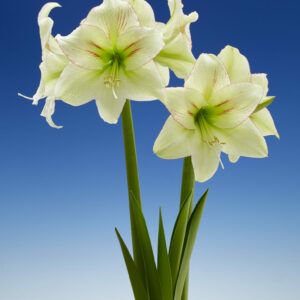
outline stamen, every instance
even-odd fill
[[[18,96],[22,97],[29,100],[35,100],[31,97],[29,97],[24,95],[20,93],[18,93]]]

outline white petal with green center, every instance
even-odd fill
[[[193,89],[183,88],[166,88],[166,96],[165,105],[172,115],[174,119],[184,127],[188,129],[195,129],[195,125],[194,116],[197,112],[202,106],[206,106],[207,104],[203,96],[197,91]]]
[[[185,83],[185,87],[189,88],[193,88],[199,90],[204,96],[208,101],[212,93],[212,92],[230,84],[230,81],[224,65],[218,60],[216,56],[207,54],[201,54],[197,60],[195,65],[190,75]]]
[[[263,136],[274,135],[279,139],[279,135],[276,128],[272,117],[268,109],[266,108],[263,109],[251,115],[250,119],[251,119],[254,124],[259,130]]]
[[[247,119],[255,109],[260,101],[263,93],[262,89],[259,85],[248,83],[237,83],[222,88],[214,92],[209,102],[209,107],[206,111],[206,117],[207,121],[215,126],[222,128],[232,128],[237,126]]]
[[[183,127],[170,116],[165,123],[158,137],[155,142],[153,149],[154,153],[158,156],[165,159],[175,159],[183,157],[190,156],[191,155],[190,148],[190,142],[194,133],[192,130],[188,130]]]
[[[131,100],[142,101],[149,101],[157,99],[164,99],[165,95],[165,91],[163,82],[159,72],[154,62],[152,60],[151,62],[136,70],[129,70],[131,71],[123,70],[120,71],[120,84],[116,87],[116,91],[117,97],[121,93]]]
[[[262,135],[253,123],[248,119],[238,126],[234,128],[225,130],[215,127],[213,129],[213,133],[219,141],[223,146],[222,151],[228,154],[240,156],[253,157],[259,158],[262,157],[267,157],[268,153],[267,145]]]
[[[83,68],[96,70],[101,69],[109,62],[108,54],[113,52],[113,46],[111,42],[107,37],[103,30],[96,26],[82,24],[69,35],[64,37],[60,36],[57,36],[58,43],[67,57],[68,57],[71,62]]]
[[[86,18],[83,22],[84,23],[97,26],[102,29],[111,40],[111,41],[115,41],[122,33],[126,31],[131,27],[140,25],[136,14],[130,4],[122,0],[104,0],[102,4],[96,7],[91,10]]]
[[[160,52],[164,45],[162,38],[162,34],[159,30],[145,27],[136,27],[130,29],[122,34],[117,41],[117,46],[120,52],[124,57],[124,63],[127,70],[132,70],[136,69],[149,62]]]
[[[161,64],[170,68],[174,72],[177,77],[182,78],[187,78],[189,74],[190,74],[195,62],[195,59],[192,53],[189,43],[185,37],[180,33],[176,38],[167,43],[160,53],[156,56],[155,61]]]
[[[268,82],[267,75],[263,73],[259,73],[261,74],[252,74],[251,77],[251,82],[252,82],[259,85],[263,88],[263,97],[266,97],[268,92]]]
[[[150,27],[154,27],[155,25],[155,18],[153,10],[151,6],[147,1],[143,0],[126,0],[127,2],[131,4],[134,10],[138,17],[139,21],[142,26]]]
[[[219,54],[218,57],[224,64],[225,65],[231,81],[233,83],[245,82],[249,82],[251,78],[249,63],[246,57],[241,54],[238,49],[230,46],[226,46]]]
[[[195,174],[195,179],[200,182],[203,182],[209,179],[214,175],[218,168],[220,162],[220,158],[221,148],[219,145],[210,144],[203,140],[203,138],[200,133],[196,131],[193,137],[192,142],[191,157],[192,155],[192,162]]]

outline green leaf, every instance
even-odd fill
[[[148,289],[150,297],[150,300],[158,300],[162,299],[162,296],[160,283],[158,273],[156,266],[151,243],[148,231],[144,217],[139,204],[133,194],[134,193],[130,193],[130,205],[132,212],[132,218],[137,239],[138,245],[143,256],[145,269],[145,275],[147,279]]]
[[[160,283],[162,288],[162,295],[164,300],[173,300],[173,290],[172,281],[171,270],[170,265],[165,236],[162,217],[161,213],[161,209],[160,208],[159,223],[158,245],[157,261],[158,267],[158,274],[160,279]]]
[[[116,233],[119,241],[124,258],[129,276],[134,295],[135,299],[136,300],[149,300],[149,296],[140,278],[140,275],[132,258],[122,238],[117,229],[116,227],[115,229]]]
[[[208,193],[208,189],[200,199],[196,205],[188,222],[182,255],[178,276],[175,287],[174,300],[180,300],[182,295],[183,290],[186,278],[188,273],[190,260],[192,253],[198,230],[206,199]]]
[[[264,98],[262,103],[258,104],[258,105],[255,110],[254,113],[255,113],[270,105],[273,101],[275,98],[275,96],[268,96]]]
[[[177,278],[179,269],[182,251],[183,248],[187,225],[189,216],[190,204],[192,200],[192,193],[190,192],[187,197],[179,212],[173,231],[170,244],[169,252],[169,256],[172,278],[172,282],[175,283]]]

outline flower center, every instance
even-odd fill
[[[115,88],[118,87],[121,81],[119,77],[119,72],[121,67],[123,66],[125,57],[123,53],[117,50],[113,50],[113,51],[107,54],[107,59],[106,57],[107,63],[108,75],[104,77],[104,84],[107,88],[111,88],[113,94],[116,100],[118,98],[116,93]]]

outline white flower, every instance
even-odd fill
[[[272,117],[269,111],[266,107],[272,102],[275,97],[267,96],[268,90],[268,82],[267,75],[263,73],[259,74],[251,74],[249,64],[247,58],[240,53],[238,49],[230,46],[226,46],[219,54],[218,57],[224,64],[227,70],[230,79],[232,83],[247,82],[251,82],[255,83],[259,85],[263,88],[263,95],[262,99],[257,108],[254,112],[250,117],[251,120],[260,131],[263,136],[274,135],[279,139],[279,135],[277,131]],[[230,162],[235,162],[238,160],[238,156],[229,155]]]
[[[39,100],[46,97],[46,101],[43,109],[41,115],[45,117],[49,125],[56,128],[61,128],[61,126],[56,126],[52,120],[52,116],[55,109],[55,100],[57,99],[54,92],[56,83],[62,72],[69,62],[61,50],[55,39],[52,35],[53,20],[48,16],[52,9],[61,6],[57,3],[51,2],[43,6],[38,16],[38,22],[40,33],[42,52],[42,63],[40,64],[41,76],[40,84],[34,96],[31,98],[18,94],[21,96],[28,99],[33,100],[33,104],[37,105]]]
[[[191,156],[196,180],[202,182],[208,180],[216,171],[220,162],[220,153],[224,152],[231,155],[254,157],[266,157],[268,152],[266,143],[261,133],[249,118],[260,102],[264,94],[263,88],[257,84],[248,82],[238,83],[231,83],[225,66],[215,55],[202,54],[198,59],[190,76],[185,83],[184,88],[167,88],[165,104],[171,114],[165,124],[154,145],[154,152],[160,157],[166,159],[173,159]]]
[[[140,25],[138,18],[131,5],[122,0],[104,0],[102,4],[92,9],[80,26],[69,35],[64,37],[58,35],[57,40],[62,50],[71,62],[64,70],[56,85],[55,92],[56,96],[65,102],[75,106],[81,105],[95,99],[100,116],[108,123],[117,123],[126,99],[146,101],[164,97],[164,87],[158,70],[153,59],[160,51],[164,45],[161,32],[154,28],[144,27]]]

